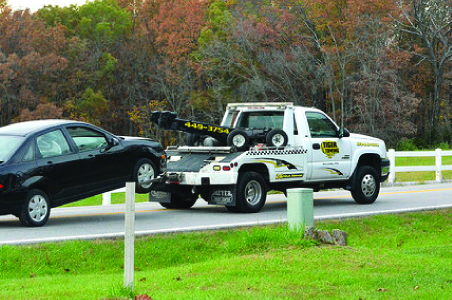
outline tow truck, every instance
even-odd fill
[[[371,204],[377,199],[381,183],[389,177],[389,161],[386,157],[386,147],[383,140],[359,134],[352,134],[344,128],[340,128],[328,115],[318,109],[299,106],[289,103],[228,103],[221,125],[216,125],[179,118],[174,112],[154,112],[151,117],[152,122],[164,129],[185,132],[189,134],[187,145],[167,147],[168,162],[167,171],[155,180],[153,190],[150,194],[150,201],[159,202],[163,207],[177,209],[189,209],[202,197],[208,204],[223,205],[231,212],[255,213],[263,209],[269,189],[286,193],[289,188],[308,187],[318,191],[322,189],[342,188],[350,191],[357,204]]]

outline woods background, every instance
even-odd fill
[[[171,136],[151,126],[147,115],[154,110],[177,111],[180,116],[219,124],[227,102],[242,102],[283,101],[305,106],[314,106],[325,111],[339,124],[343,123],[349,130],[383,138],[391,148],[402,145],[421,148],[452,145],[452,0],[253,0],[97,0],[81,6],[60,7],[48,6],[36,12],[10,10],[7,0],[0,0],[0,125],[26,120],[48,118],[68,118],[91,122],[117,134],[147,136],[157,138],[167,144],[175,141]]]

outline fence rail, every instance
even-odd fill
[[[395,151],[394,149],[390,149],[387,153],[387,157],[389,158],[390,162],[390,175],[388,179],[388,183],[392,184],[396,182],[396,173],[401,172],[408,172],[431,171],[435,171],[436,177],[436,182],[442,182],[442,171],[452,170],[452,165],[442,165],[442,156],[452,156],[452,151],[444,151],[440,149],[436,149],[435,151]],[[435,165],[427,166],[395,166],[395,157],[435,157]],[[125,188],[115,190],[102,194],[102,205],[111,205],[111,194],[116,193],[125,192]]]
[[[436,179],[434,180],[438,183],[442,181],[442,171],[452,170],[452,165],[442,165],[442,156],[452,156],[452,151],[444,151],[440,149],[436,149],[435,151],[415,151],[411,152],[405,151],[395,151],[394,149],[390,149],[387,154],[390,161],[390,175],[388,179],[388,183],[396,183],[396,173],[401,172],[408,172],[431,171],[435,171]],[[425,166],[395,166],[395,157],[435,157],[435,165]]]

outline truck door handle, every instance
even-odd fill
[[[321,148],[320,145],[321,144],[316,143],[315,142],[312,146],[314,150],[319,150]]]

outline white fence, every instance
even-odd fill
[[[395,151],[394,149],[390,149],[387,153],[387,155],[390,161],[390,175],[388,179],[388,183],[392,184],[396,182],[396,173],[401,172],[431,171],[435,171],[436,177],[436,182],[442,182],[442,171],[448,170],[452,170],[452,165],[442,165],[442,156],[452,156],[452,151],[444,151],[440,149],[436,149],[435,151],[415,151],[411,152],[405,151]],[[417,166],[395,167],[395,157],[435,157],[435,165],[427,166]],[[125,192],[125,188],[121,188],[123,189],[119,189],[102,194],[102,205],[111,205],[111,194],[116,193]]]
[[[435,181],[439,183],[442,181],[442,171],[452,170],[452,165],[442,165],[442,156],[452,156],[452,151],[444,151],[440,149],[436,149],[435,151],[412,151],[414,152],[402,151],[397,152],[393,149],[390,149],[387,154],[390,161],[390,175],[387,182],[391,184],[396,182],[396,173],[401,172],[407,172],[430,171],[435,171],[436,177]],[[395,166],[395,157],[435,157],[435,165],[423,166],[405,166],[403,167],[399,166]]]

